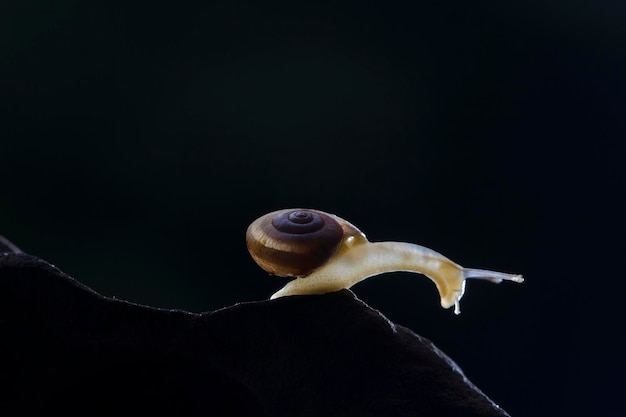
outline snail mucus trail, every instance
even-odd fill
[[[524,282],[521,275],[504,273],[463,267],[435,251],[416,244],[401,242],[370,242],[357,227],[335,215],[312,209],[286,209],[269,213],[255,220],[247,229],[246,241],[249,252],[257,264],[271,275],[296,277],[270,297],[274,299],[285,296],[328,293],[348,288],[369,277],[388,272],[402,271],[420,273],[431,279],[435,284],[440,295],[442,308],[455,307],[454,314],[460,314],[459,302],[465,291],[465,279],[480,279],[498,283],[503,281]]]

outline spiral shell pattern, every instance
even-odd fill
[[[257,264],[267,272],[274,275],[304,277],[328,261],[337,251],[343,239],[343,229],[337,220],[330,215],[320,211],[308,209],[287,209],[273,212],[260,217],[249,226],[246,235],[246,241],[249,252]]]

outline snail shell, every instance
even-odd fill
[[[246,233],[246,241],[249,252],[259,266],[272,275],[285,276],[304,277],[325,263],[335,255],[341,245],[344,235],[344,230],[338,220],[333,216],[317,210],[305,209],[287,209],[272,212],[260,217],[249,226]]]

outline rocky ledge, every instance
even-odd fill
[[[401,326],[395,324],[360,300],[349,290],[318,296],[299,296],[241,304],[200,314],[177,310],[158,309],[102,296],[43,260],[22,252],[8,241],[0,238],[0,351],[4,387],[0,392],[0,402],[7,415],[84,415],[107,416],[132,414],[158,416],[427,416],[500,417],[508,415],[467,379],[459,367],[428,340]]]

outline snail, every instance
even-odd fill
[[[370,242],[358,228],[340,217],[317,210],[296,208],[274,211],[263,216],[251,223],[246,232],[246,241],[249,252],[256,263],[271,275],[296,278],[272,295],[271,299],[295,295],[320,294],[346,289],[369,277],[388,272],[401,271],[420,273],[434,281],[441,299],[441,306],[446,309],[455,306],[454,314],[460,314],[460,300],[465,292],[465,279],[481,279],[499,283],[506,280],[520,283],[524,281],[521,275],[469,268],[464,268],[435,251],[416,244],[401,242]]]

